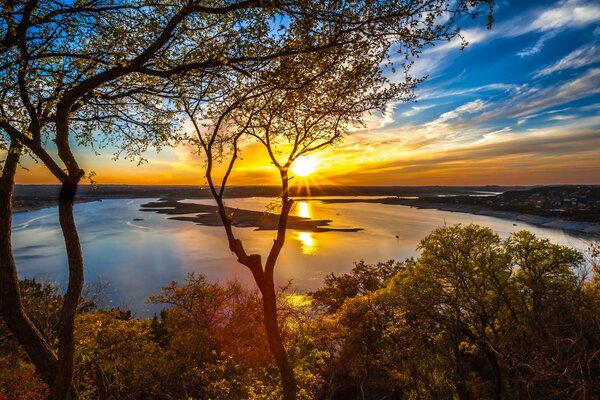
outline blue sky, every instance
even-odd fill
[[[413,76],[430,76],[417,90],[417,102],[389,104],[384,114],[370,116],[366,129],[352,132],[342,143],[314,155],[319,164],[320,173],[315,178],[327,184],[388,185],[475,185],[490,184],[513,185],[554,184],[600,184],[600,2],[580,0],[526,1],[500,1],[496,3],[493,30],[487,30],[483,19],[465,23],[462,35],[470,44],[461,52],[459,39],[426,50],[413,66]],[[193,184],[203,183],[202,164],[187,146],[146,155],[149,162],[141,166],[123,160],[113,163],[108,153],[98,157],[87,151],[80,154],[85,170],[95,170],[98,183]],[[249,146],[233,180],[237,184],[276,184],[275,173],[258,149]],[[49,181],[39,164],[18,178],[21,183]]]

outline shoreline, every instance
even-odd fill
[[[454,204],[448,203],[438,203],[423,201],[416,199],[388,198],[380,198],[376,199],[318,199],[328,204],[358,202],[406,206],[419,209],[434,209],[442,211],[479,215],[520,222],[551,229],[557,229],[579,234],[588,237],[600,238],[600,224],[591,222],[574,221],[570,221],[555,217],[541,216],[510,211],[495,210],[477,205]]]
[[[39,204],[13,204],[13,213],[31,212],[49,208],[58,207],[58,201],[48,201],[46,202],[42,202]],[[101,201],[104,199],[87,199],[77,199],[74,204],[76,205],[82,203],[87,203]]]

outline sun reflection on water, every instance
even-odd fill
[[[298,213],[297,211],[298,216],[305,218],[311,218],[310,207],[308,202],[299,202],[298,205]]]
[[[317,241],[311,232],[297,232],[296,239],[300,242],[302,254],[309,255],[314,255],[318,253]],[[311,218],[311,214],[310,203],[302,201],[297,203],[296,215],[300,217],[307,218]]]
[[[311,232],[298,232],[297,238],[300,242],[301,246],[301,253],[308,255],[314,255],[318,253],[317,242]]]

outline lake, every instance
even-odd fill
[[[105,305],[128,307],[140,315],[147,315],[157,310],[154,306],[144,304],[146,298],[174,280],[182,281],[189,272],[203,273],[210,281],[219,282],[235,279],[253,287],[251,273],[239,264],[228,248],[222,227],[200,226],[190,222],[170,220],[168,215],[140,211],[140,206],[155,199],[118,199],[76,204],[75,211],[84,253],[86,280],[90,282],[101,281],[109,283]],[[527,229],[544,238],[582,250],[588,248],[587,239],[566,232],[485,216],[371,203],[342,203],[326,204],[314,199],[299,199],[291,214],[318,219],[330,219],[334,228],[364,228],[358,232],[308,232],[288,231],[286,243],[276,268],[276,280],[279,285],[285,285],[291,280],[295,290],[310,290],[320,287],[326,274],[349,272],[354,262],[362,259],[369,263],[417,256],[416,246],[419,241],[437,227],[459,223],[466,224],[473,223],[489,227],[504,237],[517,230]],[[56,207],[27,212],[16,213],[13,218],[13,239],[15,256],[20,276],[39,279],[47,279],[64,284],[67,278],[66,257]],[[252,228],[236,228],[237,235],[243,240],[247,252],[260,253],[264,259],[275,235],[275,231],[256,231]],[[228,199],[227,204],[232,207],[263,211],[271,199],[261,198]],[[212,204],[209,200],[186,200],[199,203]]]

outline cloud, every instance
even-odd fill
[[[517,16],[498,24],[491,30],[479,28],[461,30],[460,35],[448,42],[426,49],[420,57],[415,59],[411,70],[411,74],[418,77],[425,76],[431,77],[438,72],[443,65],[447,65],[448,59],[453,53],[460,54],[457,50],[461,48],[464,40],[471,46],[499,38],[509,38],[537,32],[543,34],[534,44],[516,54],[521,57],[531,56],[540,52],[547,41],[562,31],[568,29],[585,27],[600,20],[600,5],[593,3],[584,3],[580,1],[567,0],[559,2],[552,6],[530,12],[526,14]],[[393,59],[393,62],[404,62],[404,56]]]
[[[569,0],[558,3],[558,6],[545,10],[538,15],[531,25],[532,29],[544,32],[552,30],[560,30],[570,28],[582,27],[595,22],[600,21],[600,5],[597,3],[585,3],[581,1],[573,0]]]
[[[366,113],[362,116],[362,124],[365,126],[350,126],[348,130],[351,132],[355,132],[374,129],[379,129],[384,128],[395,121],[396,110],[396,106],[402,102],[400,101],[393,101],[386,104],[383,110],[374,112]]]
[[[422,105],[420,106],[413,106],[408,110],[401,113],[401,116],[406,117],[411,117],[421,112],[422,111],[435,107],[435,105]]]
[[[449,57],[453,54],[459,57],[461,48],[465,41],[470,46],[483,42],[492,35],[491,31],[484,29],[468,29],[460,31],[460,35],[447,42],[426,49],[420,57],[414,60],[414,64],[410,67],[410,72],[412,76],[420,77],[427,76],[432,77],[443,65],[447,65]],[[404,57],[395,59],[394,62],[399,62],[404,61]]]
[[[551,121],[559,121],[568,120],[576,118],[576,115],[557,115],[550,118]]]
[[[481,139],[478,142],[480,143],[493,140],[496,140],[503,137],[505,133],[512,132],[512,128],[508,126],[501,129],[490,132],[483,134]]]
[[[542,88],[535,86],[527,86],[500,101],[496,102],[491,110],[480,115],[474,122],[480,123],[500,118],[518,118],[517,124],[522,124],[529,119],[539,116],[541,111],[577,100],[589,97],[600,93],[600,68],[591,68],[578,77],[571,80]]]
[[[559,33],[565,30],[570,29],[581,28],[600,21],[600,5],[592,3],[585,3],[581,1],[568,0],[559,2],[557,4],[545,9],[535,11],[527,15],[516,17],[499,25],[498,29],[506,37],[514,37],[536,32],[543,33],[533,44],[517,53],[518,56],[522,58],[534,55],[540,53],[546,42],[554,37]]]
[[[573,51],[560,60],[537,71],[534,75],[535,78],[543,77],[551,74],[557,72],[570,69],[575,69],[600,62],[600,46],[596,44],[587,44]]]
[[[484,184],[497,183],[513,184],[517,183],[526,184],[581,182],[600,183],[600,164],[595,151],[600,145],[600,117],[587,118],[583,125],[575,122],[541,129],[513,131],[509,126],[484,134],[484,139],[477,142],[459,143],[449,148],[435,145],[415,151],[403,149],[400,145],[396,145],[397,152],[389,151],[394,148],[390,143],[379,145],[375,137],[369,147],[374,152],[379,154],[384,148],[395,156],[386,158],[368,157],[359,164],[349,163],[345,169],[333,165],[334,181],[343,182],[347,180],[380,184],[461,184],[477,182]],[[345,154],[349,149],[336,149],[336,155]]]
[[[442,114],[435,120],[424,125],[431,128],[437,127],[442,124],[455,120],[466,114],[472,114],[487,108],[488,104],[480,99],[475,100],[470,102],[462,105],[458,107],[453,110],[446,112]]]
[[[540,53],[544,46],[546,41],[547,41],[556,35],[554,34],[544,34],[536,41],[534,45],[528,47],[517,53],[520,58],[528,57]]]
[[[494,83],[470,88],[454,89],[450,90],[433,88],[435,89],[421,90],[417,95],[418,100],[427,100],[448,97],[452,97],[476,93],[495,91],[507,92],[513,90],[518,90],[518,86],[514,84]]]
[[[525,123],[529,120],[544,115],[551,114],[555,114],[557,113],[566,111],[571,110],[571,107],[566,107],[568,108],[563,108],[559,109],[551,110],[544,112],[527,115],[522,118],[518,120],[517,125],[521,125]]]

